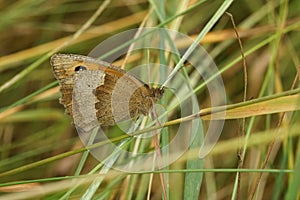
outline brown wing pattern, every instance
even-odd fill
[[[89,70],[100,70],[104,71],[110,64],[102,61],[98,61],[92,58],[86,56],[70,54],[56,54],[51,57],[50,62],[52,66],[53,71],[55,78],[59,81],[61,94],[60,103],[63,104],[66,110],[66,113],[73,117],[72,104],[72,99],[74,84],[76,76],[76,67],[81,66],[85,66]]]
[[[59,80],[62,95],[60,99],[60,103],[63,104],[66,109],[66,113],[73,117],[72,106],[72,99],[74,83],[78,72],[76,72],[76,67],[83,66],[88,70],[99,70],[104,71],[105,75],[104,79],[104,83],[99,84],[93,92],[96,97],[95,100],[95,104],[96,116],[100,124],[100,125],[107,126],[113,125],[117,122],[132,118],[136,118],[139,114],[147,115],[153,104],[160,98],[163,93],[163,89],[157,89],[151,88],[146,84],[134,77],[128,74],[123,70],[108,63],[85,56],[69,54],[57,54],[51,57],[51,63],[55,77]]]

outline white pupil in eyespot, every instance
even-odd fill
[[[77,66],[75,69],[75,71],[82,71],[87,70],[87,68],[83,66]]]

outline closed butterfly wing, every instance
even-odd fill
[[[125,71],[108,63],[85,56],[69,54],[57,54],[51,57],[51,63],[55,77],[59,80],[62,95],[60,101],[66,109],[66,111],[73,119],[74,123],[80,123],[85,124],[89,121],[93,121],[96,118],[101,126],[109,126],[121,121],[132,118],[135,118],[141,114],[147,115],[152,106],[163,93],[162,89],[151,88],[146,84],[129,74]]]

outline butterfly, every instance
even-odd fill
[[[73,119],[73,121],[81,122],[96,118],[100,126],[111,126],[126,119],[135,119],[141,115],[148,115],[156,102],[160,99],[164,93],[164,88],[153,88],[124,70],[109,63],[92,58],[87,56],[71,54],[54,54],[50,60],[55,78],[59,81],[61,94],[60,103],[64,105],[66,111]]]

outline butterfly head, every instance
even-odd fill
[[[164,88],[153,88],[153,97],[157,100],[161,99],[164,93],[164,89],[166,88],[162,87]]]

